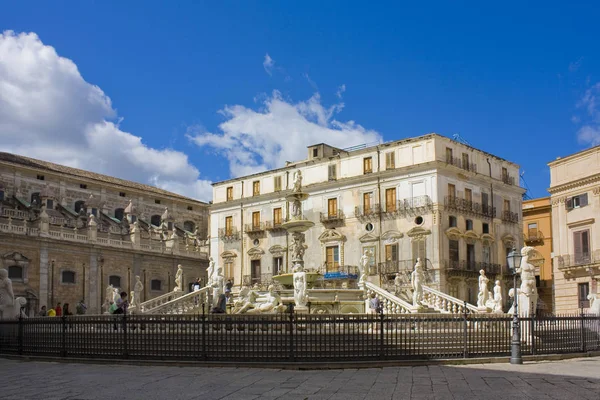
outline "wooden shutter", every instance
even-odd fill
[[[228,236],[232,234],[232,217],[230,216],[225,218],[225,221],[226,235],[229,235]]]
[[[394,212],[396,209],[396,189],[394,188],[388,188],[390,189],[386,189],[386,211],[389,212]]]
[[[446,148],[446,162],[448,163],[452,163],[453,155],[453,150],[450,148]]]
[[[257,211],[252,213],[252,223],[253,227],[258,227],[260,224],[260,212]]]
[[[366,214],[370,213],[371,209],[371,199],[372,193],[364,193],[363,196],[363,205],[364,213]]]
[[[328,214],[331,218],[331,216],[336,216],[337,214],[337,199],[335,198],[331,198],[333,199],[328,199]]]
[[[336,166],[335,164],[328,166],[328,179],[331,180],[335,180],[337,179],[337,175]]]
[[[472,200],[472,190],[470,189],[465,188],[465,200],[468,200],[466,201],[471,202]]]
[[[389,152],[387,153],[386,154],[386,169],[394,169],[395,167],[395,153],[393,152]]]
[[[281,224],[282,214],[282,209],[280,208],[275,208],[273,211],[273,220],[274,224]]]
[[[579,203],[580,207],[583,207],[588,205],[588,194],[586,193],[579,196]]]
[[[372,158],[370,157],[366,157],[363,161],[364,173],[371,173],[372,171]]]
[[[276,191],[280,191],[281,189],[281,176],[275,176],[274,179],[274,190]]]
[[[456,188],[454,184],[448,184],[448,196],[452,198],[455,198],[456,196]]]

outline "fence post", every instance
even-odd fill
[[[122,319],[123,339],[123,358],[126,359],[128,358],[128,340],[127,319],[127,312],[125,311],[122,315]]]
[[[467,308],[467,302],[465,301],[463,305],[463,358],[468,358],[468,324],[467,317],[468,319]]]
[[[23,354],[23,327],[23,316],[20,312],[18,326],[18,354],[21,355]]]
[[[530,330],[531,350],[532,355],[536,355],[536,351],[535,336],[534,334],[535,330],[535,321],[537,316],[534,308],[533,307],[533,302],[531,308],[530,306],[530,310],[532,310],[532,314],[529,316],[531,317],[530,322],[529,328]]]
[[[384,316],[383,309],[381,308],[377,311],[379,311],[380,319],[380,358],[384,358],[385,353],[384,348],[385,345],[384,340]]]
[[[580,322],[581,338],[581,350],[582,352],[586,352],[585,330],[585,324],[584,322],[585,320],[583,308],[581,308],[580,316],[581,324]]]
[[[289,315],[289,357],[290,361],[294,361],[294,308],[294,304],[290,303],[288,307]]]
[[[67,355],[67,349],[66,340],[67,328],[66,319],[67,319],[66,315],[62,315],[61,320],[62,331],[61,340],[61,357],[66,357]]]
[[[207,361],[206,342],[206,323],[205,304],[203,301],[202,305],[201,326],[202,330],[201,334],[202,348],[202,358]]]

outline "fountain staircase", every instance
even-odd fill
[[[137,314],[165,314],[169,315],[178,314],[194,314],[202,312],[202,304],[206,302],[209,291],[211,288],[207,286],[191,293],[186,293],[182,291],[174,291],[140,304],[140,307],[131,307],[129,312]],[[204,310],[207,312],[210,310]]]

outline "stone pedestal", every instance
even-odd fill
[[[295,306],[294,309],[294,313],[299,314],[309,314],[309,308],[306,306]]]
[[[527,317],[535,315],[537,307],[538,294],[531,294],[527,295],[519,292],[518,305],[518,311],[520,317]]]

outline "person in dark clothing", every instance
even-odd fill
[[[62,310],[62,315],[66,316],[70,316],[74,315],[70,312],[69,306],[69,303],[65,303]]]

